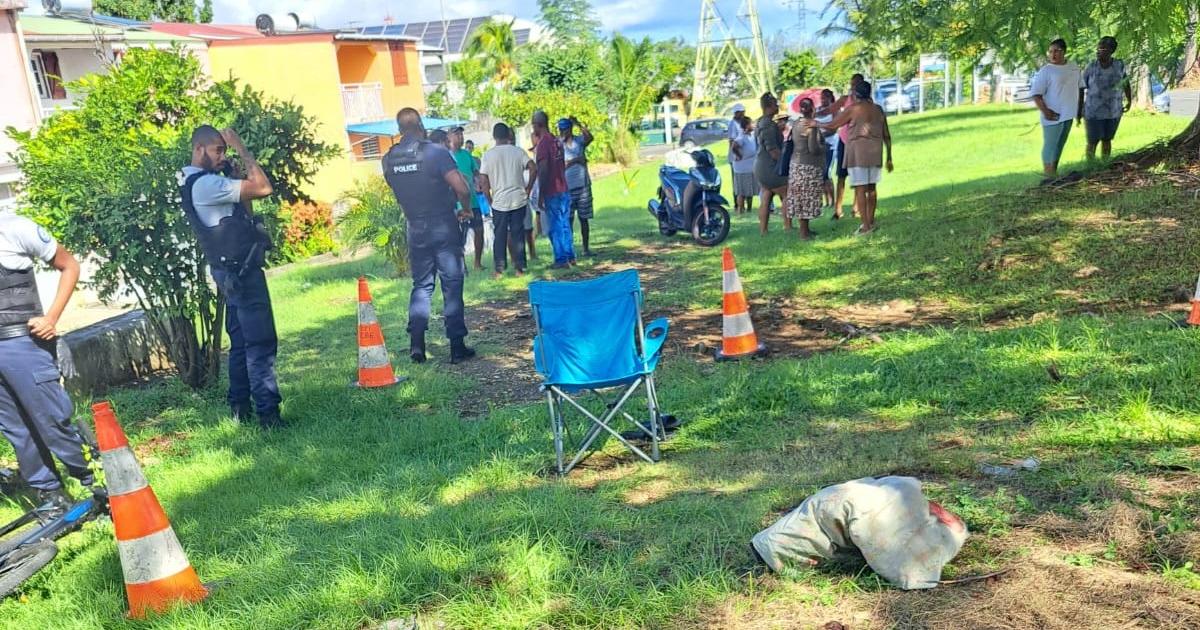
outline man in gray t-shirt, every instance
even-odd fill
[[[1101,145],[1103,158],[1107,159],[1111,154],[1111,144],[1123,114],[1131,108],[1132,94],[1124,60],[1112,58],[1118,46],[1116,38],[1108,36],[1100,38],[1097,48],[1097,58],[1083,70],[1080,91],[1080,109],[1077,118],[1082,118],[1086,124],[1087,138],[1087,159],[1094,160],[1097,144]],[[1124,105],[1122,99],[1122,91],[1124,96]]]

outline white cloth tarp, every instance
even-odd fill
[[[942,569],[960,550],[968,535],[965,525],[959,518],[924,497],[919,480],[909,477],[890,476],[877,479],[868,477],[828,487],[807,498],[796,508],[752,539],[752,546],[771,569],[779,572],[788,561],[808,566],[857,550],[877,573],[902,590],[934,588],[940,579]]]

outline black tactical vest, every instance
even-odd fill
[[[447,188],[448,184],[438,175],[425,172],[425,153],[433,144],[427,140],[421,140],[415,143],[402,143],[393,145],[383,159],[383,175],[400,204],[408,223],[410,243],[418,243],[424,240],[458,232],[458,222],[453,203],[447,206],[435,203],[406,203],[404,199],[413,197],[412,191],[425,191],[438,187]]]
[[[31,318],[42,316],[43,312],[35,279],[33,268],[17,271],[8,269],[0,266],[0,327],[17,326],[25,326]]]
[[[263,267],[266,253],[272,247],[269,236],[259,220],[249,215],[240,203],[234,205],[233,214],[220,220],[216,226],[208,227],[200,220],[193,203],[192,188],[199,178],[213,173],[205,171],[189,175],[182,186],[181,197],[184,213],[210,266],[232,273],[241,274],[248,270]]]

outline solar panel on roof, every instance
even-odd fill
[[[444,22],[440,21],[420,22],[367,27],[361,28],[359,32],[366,34],[403,35],[419,38],[426,45],[444,48],[447,53],[454,54],[463,52],[470,35],[481,25],[492,19],[491,17],[476,17],[472,18],[458,18]],[[528,43],[531,38],[531,29],[522,29],[513,31],[518,45]]]

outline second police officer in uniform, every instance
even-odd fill
[[[475,356],[475,351],[464,344],[467,333],[464,314],[463,285],[465,274],[464,254],[460,221],[471,219],[472,192],[448,150],[428,141],[420,114],[413,108],[404,108],[397,113],[397,122],[402,138],[384,157],[382,163],[384,175],[407,219],[409,254],[413,280],[409,309],[410,358],[418,364],[426,360],[425,333],[428,327],[436,278],[441,278],[446,332],[451,344],[450,363],[458,363]]]

